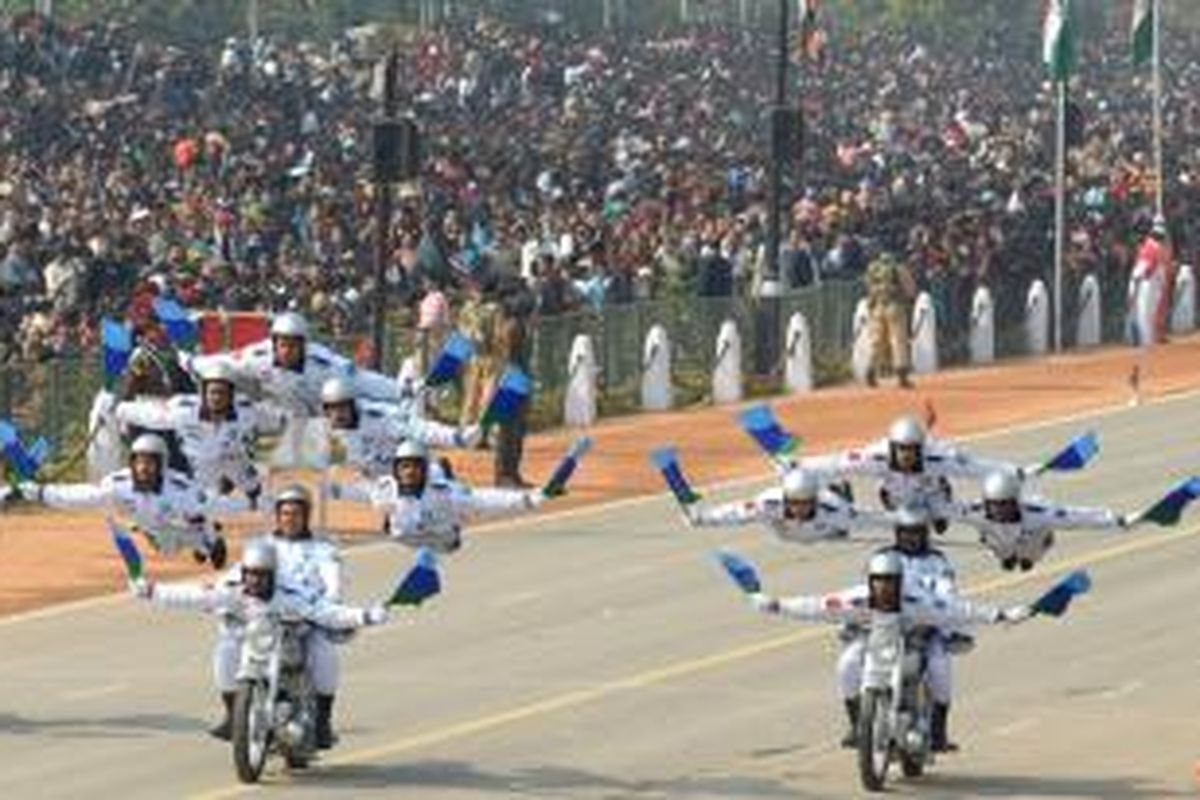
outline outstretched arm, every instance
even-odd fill
[[[106,508],[111,503],[113,496],[111,484],[106,480],[98,484],[79,483],[75,484],[54,484],[42,485],[27,483],[21,484],[21,492],[27,498],[55,509],[89,509]]]

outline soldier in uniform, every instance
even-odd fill
[[[890,364],[903,388],[911,388],[910,374],[910,352],[908,306],[916,294],[915,282],[910,270],[890,253],[884,253],[875,259],[867,269],[866,280],[871,348],[871,364],[867,376],[868,385],[875,386],[880,372]]]
[[[501,314],[497,323],[496,337],[498,358],[528,371],[529,365],[530,335],[529,328],[536,301],[533,295],[519,278],[513,277],[501,293]],[[526,426],[526,416],[528,409],[526,404],[514,418],[500,424],[495,461],[495,484],[500,487],[513,488],[529,488],[530,484],[523,479],[520,469]]]
[[[487,287],[483,278],[475,273],[467,277],[467,300],[459,311],[458,329],[471,340],[475,347],[475,357],[465,368],[463,380],[463,398],[460,414],[460,424],[464,427],[479,419],[497,375],[497,357],[495,337],[497,311],[495,305],[487,295]],[[482,450],[488,447],[486,430],[479,445]]]

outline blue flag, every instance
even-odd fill
[[[720,565],[726,573],[742,591],[748,594],[761,593],[761,582],[754,566],[750,562],[731,551],[725,550],[718,550],[715,555]]]
[[[524,404],[528,401],[532,391],[532,380],[523,370],[510,364],[501,375],[480,423],[485,428],[497,423],[508,422],[515,418]]]
[[[739,415],[739,421],[742,427],[766,453],[774,457],[789,455],[794,452],[800,443],[799,439],[783,429],[769,406],[763,404],[750,407]]]
[[[22,442],[18,428],[11,422],[0,419],[0,452],[20,480],[33,481],[38,471],[48,458],[50,450],[48,442],[43,438],[38,438],[29,448]]]
[[[175,300],[159,297],[153,301],[154,312],[164,327],[171,342],[177,346],[188,348],[194,345],[198,334],[198,328],[187,310]]]
[[[575,441],[542,490],[543,494],[550,498],[565,493],[565,487],[582,458],[591,447],[593,443],[592,438],[584,436]]]
[[[128,576],[131,581],[139,580],[143,575],[143,561],[140,553],[132,537],[110,518],[106,520],[115,546],[125,566]]]
[[[128,327],[109,318],[103,318],[102,323],[102,343],[105,379],[110,382],[120,377],[128,364],[133,348],[132,335]]]
[[[1098,438],[1095,432],[1088,432],[1073,440],[1062,450],[1042,465],[1041,471],[1057,471],[1062,472],[1079,470],[1088,464],[1099,452],[1099,445]]]
[[[426,386],[439,386],[450,382],[457,378],[465,364],[469,362],[476,352],[471,340],[455,330],[449,337],[425,380]]]
[[[1165,496],[1138,516],[1138,521],[1149,521],[1162,526],[1172,526],[1178,523],[1185,508],[1200,495],[1200,477],[1193,477],[1184,481],[1175,487]]]
[[[420,548],[414,565],[402,578],[386,605],[405,605],[418,606],[426,600],[440,592],[441,586],[435,554],[427,548]]]
[[[1074,597],[1088,592],[1092,584],[1089,574],[1082,569],[1071,573],[1055,585],[1032,604],[1033,614],[1043,614],[1058,617],[1065,613]]]
[[[682,505],[686,506],[698,501],[701,496],[693,490],[683,472],[677,456],[677,451],[672,447],[662,447],[651,452],[651,459],[660,472],[678,502]]]

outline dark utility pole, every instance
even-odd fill
[[[388,151],[395,149],[395,141],[390,132],[395,131],[397,108],[398,53],[393,46],[385,65],[381,119],[374,125],[374,163],[376,228],[375,277],[375,297],[373,327],[373,368],[382,370],[383,362],[386,311],[388,296],[386,275],[391,257],[391,231],[393,211],[394,154]]]

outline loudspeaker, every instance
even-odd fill
[[[412,118],[406,117],[399,119],[381,119],[374,124],[374,167],[376,180],[389,182],[408,181],[418,177],[420,169],[420,132],[416,123]]]
[[[785,162],[798,162],[802,154],[803,140],[803,116],[798,108],[776,106],[770,111],[772,143],[782,155]]]

